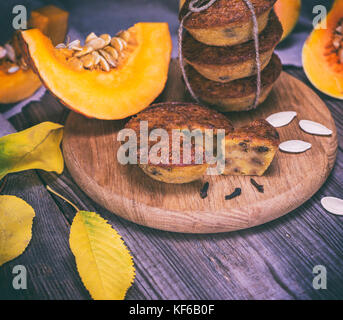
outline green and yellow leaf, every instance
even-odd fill
[[[9,173],[17,172],[32,169],[41,169],[47,171],[54,171],[58,173],[62,173],[64,168],[64,163],[62,153],[60,149],[60,145],[63,135],[63,127],[62,125],[50,122],[44,122],[33,127],[20,132],[8,135],[0,138],[0,180]]]
[[[76,215],[71,226],[70,237],[70,246],[75,258],[79,274],[85,286],[94,300],[120,300],[124,299],[127,291],[134,279],[135,275],[135,271],[132,258],[120,235],[114,230],[108,222],[95,213],[83,211],[79,211]]]
[[[32,207],[23,200],[14,196],[4,195],[0,197],[0,266],[22,254],[30,242],[32,235],[32,226],[35,213]]]

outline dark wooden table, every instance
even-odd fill
[[[67,170],[60,176],[40,171],[31,171],[9,175],[2,194],[16,195],[27,201],[36,211],[31,242],[24,254],[0,268],[0,299],[91,299],[77,273],[74,258],[69,248],[68,241],[70,225],[75,213],[69,205],[47,192],[45,188],[46,183],[84,209],[97,212],[107,219],[122,236],[131,251],[134,258],[137,276],[135,282],[128,292],[127,299],[343,299],[343,218],[326,213],[319,203],[323,196],[343,197],[343,102],[321,95],[331,110],[336,122],[339,138],[338,158],[334,169],[328,180],[312,199],[296,210],[282,218],[264,225],[247,230],[224,234],[208,235],[197,235],[179,234],[155,230],[137,225],[120,218],[102,208],[85,195],[73,181]],[[26,107],[21,114],[14,116],[10,121],[18,131],[45,121],[64,122],[69,112],[48,93],[38,102],[33,102]],[[28,286],[27,290],[14,290],[12,286],[13,275],[12,270],[15,265],[23,265],[27,268]],[[312,283],[314,277],[313,268],[317,265],[324,265],[327,270],[327,290],[314,290]],[[285,70],[308,83],[301,69],[289,68]]]

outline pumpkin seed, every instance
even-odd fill
[[[332,134],[332,130],[329,129],[323,125],[319,123],[307,120],[301,120],[299,123],[300,128],[304,131],[310,134],[317,135],[324,135],[322,136],[330,135]]]
[[[324,209],[333,214],[339,215],[343,215],[343,200],[338,198],[332,197],[325,197],[321,199],[321,203],[324,208]]]
[[[55,46],[57,47],[54,48],[59,49],[63,49],[67,47],[64,43],[61,43]]]
[[[19,66],[16,65],[11,67],[7,70],[7,73],[12,74],[16,72],[20,69]]]
[[[85,45],[86,44],[90,41],[97,38],[96,34],[93,32],[92,32],[86,37],[85,41]]]
[[[75,57],[81,57],[87,54],[88,54],[94,50],[92,47],[86,46],[84,47],[83,47],[81,51],[77,52],[75,55]]]
[[[104,50],[99,50],[100,53],[105,59],[109,64],[111,66],[114,68],[115,68],[117,64],[116,65],[116,60],[107,52]]]
[[[81,62],[82,62],[84,67],[88,69],[92,68],[94,65],[95,58],[94,58],[93,54],[88,54],[86,55],[81,58]]]
[[[7,51],[4,47],[0,46],[0,59],[2,59],[6,57],[7,53]]]
[[[290,153],[301,153],[306,151],[310,149],[313,146],[309,143],[304,141],[298,140],[290,140],[284,142],[279,145],[280,150]]]
[[[119,58],[119,55],[116,49],[111,46],[108,46],[103,49],[104,50],[107,52],[116,60]]]
[[[297,115],[297,113],[293,111],[289,111],[285,112],[281,112],[270,115],[266,120],[270,124],[274,127],[276,128],[285,126],[289,124]]]
[[[104,40],[101,38],[97,38],[90,40],[86,45],[86,47],[90,47],[94,50],[98,50],[103,48],[104,46],[105,48],[105,40]]]
[[[75,40],[73,41],[68,44],[68,48],[71,49],[74,47],[82,48],[81,47],[80,40]]]
[[[93,51],[92,54],[94,57],[94,66],[97,66],[100,62],[100,56],[98,52],[97,51]]]
[[[99,38],[103,39],[105,42],[105,46],[108,46],[110,44],[112,37],[108,34],[101,34]]]
[[[116,35],[118,36],[126,42],[128,42],[130,38],[130,33],[126,30],[122,31],[121,31]]]
[[[107,72],[110,71],[110,67],[108,63],[107,62],[104,57],[100,56],[99,55],[100,59],[100,66],[102,70]]]
[[[127,47],[127,43],[122,39],[117,37],[113,37],[115,38],[112,38],[111,42],[111,46],[115,48],[116,49],[118,53],[120,53]]]
[[[13,62],[17,61],[16,60],[16,55],[14,49],[11,45],[7,43],[8,44],[4,44],[6,45],[4,46],[7,52],[7,57]]]

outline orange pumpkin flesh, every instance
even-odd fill
[[[277,1],[274,6],[274,9],[281,22],[284,32],[281,40],[285,39],[292,31],[294,28],[298,20],[300,15],[301,5],[301,0],[277,0]]]
[[[134,36],[136,45],[132,50],[124,63],[108,72],[97,70],[88,70],[84,69],[80,71],[74,69],[58,55],[50,40],[37,29],[28,30],[21,33],[26,53],[30,59],[32,65],[47,88],[64,104],[71,109],[88,117],[109,120],[125,118],[137,113],[150,105],[162,91],[167,79],[172,46],[168,23],[139,23],[128,30]]]
[[[8,63],[1,62],[0,65],[0,104],[6,104],[15,103],[30,97],[42,84],[37,75],[30,69],[25,70],[21,69],[16,72],[11,74],[7,73]],[[48,6],[32,11],[30,19],[28,23],[29,27],[33,27],[38,28],[47,35],[52,38],[54,43],[64,41],[66,33],[68,21],[68,12],[60,9],[54,6]],[[13,44],[15,44],[15,38],[13,38]]]
[[[343,0],[336,0],[334,3],[332,8],[325,20],[323,20],[311,34],[305,43],[303,48],[302,57],[304,70],[308,78],[317,89],[328,95],[339,99],[343,99],[343,63],[339,60],[338,52],[333,45],[333,37],[338,24],[343,17]]]

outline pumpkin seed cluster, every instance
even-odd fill
[[[66,44],[62,43],[57,45],[56,47],[65,57],[68,63],[76,70],[80,71],[84,69],[89,70],[101,70],[107,72],[114,68],[118,67],[120,59],[124,56],[126,50],[130,39],[130,33],[127,31],[121,31],[114,37],[112,37],[108,34],[103,34],[99,36],[92,32],[86,37],[84,46],[81,46],[80,40],[75,40]]]
[[[14,48],[11,43],[7,43],[3,46],[0,46],[0,63],[8,74],[12,74],[20,70],[20,69],[27,70],[28,66],[25,61],[23,57],[19,54],[18,54]]]

